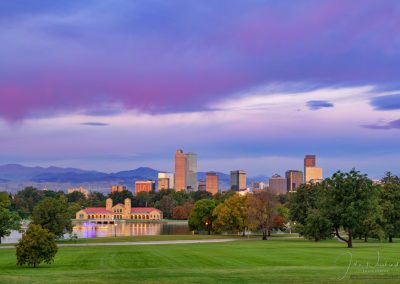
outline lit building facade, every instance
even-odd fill
[[[140,192],[146,192],[155,191],[155,181],[149,180],[145,181],[136,181],[135,184],[135,193],[137,194]]]
[[[174,187],[174,174],[170,173],[161,172],[159,173],[158,174],[158,190],[173,189]]]
[[[189,191],[194,191],[198,190],[197,173],[197,155],[193,153],[184,153],[183,150],[177,150],[175,154],[175,191],[182,191],[184,190]]]
[[[319,182],[323,180],[323,172],[322,168],[318,167],[316,167],[316,156],[314,155],[306,155],[304,159],[304,183],[314,183]]]
[[[111,187],[111,193],[126,191],[127,190],[126,186],[122,185],[114,185],[112,186]]]
[[[300,185],[304,183],[303,171],[292,170],[288,170],[287,172],[286,170],[285,176],[287,180],[287,192],[295,192]]]
[[[231,189],[237,191],[247,190],[246,189],[247,187],[246,172],[242,170],[237,170],[235,171],[231,171],[230,174],[230,181]]]
[[[177,150],[175,154],[175,190],[178,191],[182,191],[186,190],[186,156],[183,152],[183,150]]]
[[[274,174],[269,180],[269,191],[274,193],[277,194],[286,194],[287,192],[287,179],[277,174]]]
[[[105,223],[114,223],[115,220],[163,220],[163,215],[161,211],[155,208],[149,207],[131,207],[131,199],[127,198],[124,200],[124,204],[119,203],[113,206],[113,202],[111,198],[106,199],[106,207],[91,207],[80,210],[76,213],[76,220],[87,220],[102,224]]]
[[[206,175],[206,191],[209,192],[214,195],[214,194],[218,193],[218,187],[219,183],[218,176],[216,173],[212,172],[207,172]]]

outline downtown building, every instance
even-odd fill
[[[304,183],[308,184],[321,182],[323,179],[323,171],[321,167],[317,167],[316,164],[316,156],[314,155],[306,155],[304,159]]]
[[[285,176],[287,180],[287,192],[296,192],[298,187],[302,184],[304,183],[304,178],[303,173],[302,171],[294,170],[288,170],[287,172],[286,170]]]
[[[207,172],[206,175],[206,191],[209,192],[214,195],[219,191],[218,185],[219,185],[218,175],[214,172]]]
[[[240,191],[246,190],[247,187],[246,172],[242,170],[236,170],[230,172],[230,185],[231,190]]]
[[[269,180],[269,186],[268,190],[276,195],[285,194],[287,193],[287,179],[277,174],[274,174]]]
[[[175,191],[198,191],[197,172],[197,155],[193,153],[184,153],[183,150],[177,150],[175,154]]]
[[[174,189],[174,174],[172,173],[171,173],[162,172],[158,173],[158,190]]]
[[[136,181],[135,184],[135,194],[137,194],[141,192],[146,192],[155,191],[155,181],[151,180],[146,180],[148,181]]]

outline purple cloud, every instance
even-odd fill
[[[80,125],[89,126],[109,126],[109,124],[100,122],[82,122],[84,123],[80,123]]]
[[[376,124],[362,125],[362,127],[370,129],[385,130],[396,129],[400,129],[400,119],[392,121],[391,121],[387,123],[382,125],[383,124]]]
[[[0,41],[8,44],[0,46],[0,116],[12,122],[30,116],[81,110],[99,114],[107,104],[119,104],[122,108],[151,113],[189,112],[203,109],[212,102],[260,85],[277,82],[304,82],[311,85],[351,85],[372,84],[383,86],[397,82],[400,71],[399,39],[400,33],[400,3],[396,1],[302,1],[295,4],[291,1],[235,1],[231,0],[207,2],[191,1],[120,1],[119,5],[96,0],[72,4],[45,0],[39,4],[21,1],[3,1],[0,7],[0,21]]]
[[[371,100],[370,104],[377,110],[393,110],[400,109],[400,94],[395,94],[393,95],[389,95],[376,97]]]
[[[334,106],[332,102],[321,100],[314,100],[312,101],[307,101],[306,104],[308,106],[310,110],[318,110],[324,108],[330,108]]]

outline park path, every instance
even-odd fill
[[[208,240],[180,240],[158,241],[150,241],[128,242],[119,242],[97,243],[91,243],[69,244],[58,244],[58,247],[79,247],[100,246],[120,246],[143,245],[159,245],[182,244],[190,244],[213,243],[217,243],[228,242],[238,240],[236,239],[210,239]],[[14,246],[0,246],[0,249],[7,249],[14,248]]]

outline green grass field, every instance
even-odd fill
[[[224,243],[134,246],[64,247],[60,248],[53,265],[42,265],[36,269],[16,266],[15,249],[0,249],[0,283],[167,283],[346,283],[350,282],[361,283],[400,283],[400,243],[355,243],[354,249],[347,249],[344,244],[334,240],[317,243],[300,239],[273,239],[268,241],[250,240],[241,240]],[[379,256],[379,266],[375,266]]]

